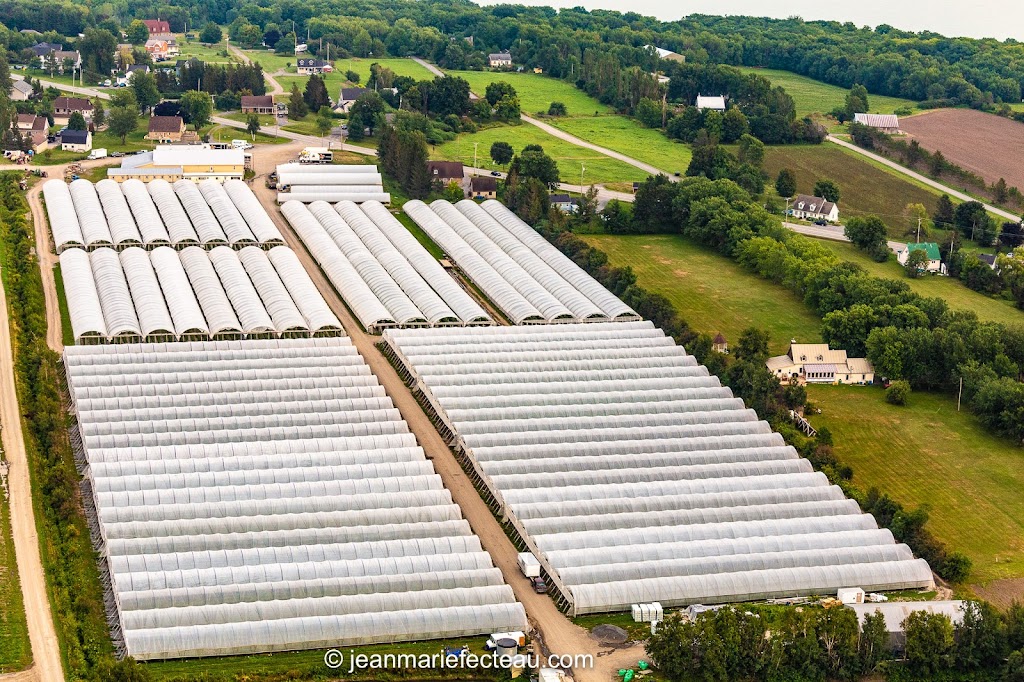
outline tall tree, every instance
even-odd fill
[[[299,89],[297,83],[293,83],[289,96],[288,114],[290,118],[302,119],[308,114],[308,108],[302,94]]]
[[[126,137],[137,129],[139,120],[139,116],[138,109],[133,107],[115,106],[110,111],[108,129],[110,133],[119,136],[123,145],[126,141]]]
[[[815,184],[813,190],[814,196],[821,197],[833,203],[838,202],[840,197],[840,189],[837,183],[830,179],[820,179]]]
[[[87,125],[83,115],[79,112],[76,111],[71,114],[67,126],[69,130],[73,130],[82,131],[87,130]]]
[[[144,112],[153,107],[160,102],[161,97],[159,92],[154,74],[137,71],[131,76],[131,87],[135,95],[138,106]]]
[[[784,168],[780,170],[775,183],[776,192],[782,197],[793,197],[796,193],[796,179],[795,174],[791,169]]]
[[[502,166],[510,163],[514,155],[514,150],[509,143],[502,141],[497,141],[491,144],[489,153],[492,160],[495,163]]]
[[[87,28],[78,43],[78,47],[82,60],[82,67],[86,78],[96,81],[106,77],[114,71],[118,40],[111,32],[103,29]]]
[[[319,112],[322,107],[329,106],[330,100],[328,92],[323,78],[317,74],[313,74],[309,78],[304,89],[303,98],[308,110],[312,112]]]
[[[211,21],[206,23],[201,30],[199,37],[201,42],[209,44],[215,44],[220,42],[223,38],[223,32],[220,26]]]
[[[510,84],[504,81],[491,82],[486,87],[485,98],[489,104],[493,107],[504,97],[516,97],[517,93],[514,87]]]
[[[332,129],[334,124],[332,110],[327,106],[323,106],[318,110],[315,123],[316,129],[322,138],[326,136]]]
[[[213,102],[209,93],[192,90],[184,93],[180,100],[182,116],[197,132],[210,122],[213,111]]]
[[[250,114],[247,119],[247,124],[246,128],[250,135],[253,141],[255,141],[257,133],[261,130],[261,123],[258,115],[254,114]]]
[[[128,42],[134,45],[141,45],[147,42],[149,36],[149,32],[147,27],[141,20],[135,19],[129,25],[126,30],[126,38]]]
[[[936,211],[933,215],[932,219],[936,226],[942,228],[948,228],[954,225],[955,217],[955,210],[954,205],[950,198],[947,194],[943,194],[937,202]]]

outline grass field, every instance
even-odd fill
[[[514,126],[499,125],[486,128],[476,133],[459,135],[457,139],[432,148],[430,158],[446,160],[457,160],[469,165],[473,163],[475,143],[479,143],[477,149],[477,167],[488,168],[493,166],[489,154],[491,144],[496,141],[507,141],[517,152],[529,144],[539,144],[558,164],[563,182],[574,184],[579,183],[580,163],[584,164],[586,168],[584,179],[586,183],[598,183],[612,181],[642,181],[649,175],[638,168],[590,150],[584,149],[558,139],[529,124],[522,124]]]
[[[1024,576],[1024,497],[1019,493],[1024,485],[1024,451],[1011,442],[988,435],[969,412],[957,412],[955,398],[914,392],[905,408],[887,404],[880,389],[834,386],[808,386],[808,397],[822,408],[822,414],[811,419],[815,427],[827,426],[834,435],[838,457],[854,469],[854,483],[865,489],[876,486],[911,508],[927,503],[930,508],[929,528],[954,551],[963,551],[974,561],[973,582]]]
[[[669,299],[693,329],[711,334],[722,332],[729,342],[734,343],[745,328],[752,326],[763,328],[771,334],[770,345],[773,353],[784,353],[792,337],[804,343],[820,342],[820,321],[795,294],[780,286],[774,285],[747,271],[729,259],[674,235],[633,236],[585,235],[583,239],[593,246],[606,252],[613,265],[633,267],[640,285]]]
[[[668,174],[685,173],[692,157],[692,150],[688,145],[671,140],[659,130],[645,128],[633,119],[618,115],[609,116],[554,119],[545,121],[556,127],[580,138],[626,155],[659,168]]]
[[[874,214],[882,218],[889,228],[889,235],[899,240],[909,225],[908,219],[902,215],[907,203],[922,203],[931,214],[935,209],[939,195],[907,180],[898,174],[888,172],[857,155],[832,144],[827,143],[819,145],[794,145],[769,147],[766,151],[764,167],[772,182],[782,168],[789,168],[796,173],[798,193],[810,194],[817,180],[825,178],[835,180],[840,188],[839,210],[840,222],[857,215]]]
[[[1008,324],[1024,324],[1024,312],[1020,311],[1008,300],[989,297],[970,289],[957,280],[949,277],[925,276],[915,279],[906,278],[903,269],[893,258],[884,263],[877,263],[866,254],[848,243],[828,240],[818,241],[845,260],[857,263],[870,273],[877,276],[900,280],[906,282],[912,290],[923,296],[941,298],[947,301],[951,307],[975,311],[981,321],[993,321]]]
[[[786,71],[769,69],[742,67],[741,71],[765,76],[775,85],[783,87],[795,100],[797,117],[803,117],[812,113],[827,113],[838,107],[843,107],[849,90]],[[892,113],[901,108],[910,108],[917,112],[916,101],[899,98],[869,94],[868,101],[870,113]]]
[[[352,87],[345,75],[349,69],[361,74],[358,86],[365,87],[370,75],[370,66],[375,62],[390,69],[400,76],[407,76],[420,80],[432,80],[434,76],[426,69],[411,59],[398,58],[384,59],[334,59],[334,71],[323,75],[329,95],[336,100],[341,87]],[[294,82],[303,90],[308,77],[295,74],[295,57],[284,58],[273,54],[270,66],[263,64],[265,53],[246,52],[250,57],[264,65],[264,70],[269,73],[284,68],[286,63],[292,64],[286,71],[296,75],[274,76],[287,93]]]
[[[189,59],[195,57],[207,63],[232,63],[237,61],[232,55],[225,56],[223,53],[227,47],[224,42],[208,45],[203,44],[196,40],[189,41],[179,38],[178,42],[180,53],[175,59]]]
[[[507,82],[514,87],[520,100],[521,110],[528,115],[534,115],[541,111],[546,114],[551,103],[558,100],[566,105],[568,117],[584,116],[591,117],[596,113],[604,114],[615,113],[611,108],[597,101],[568,82],[542,74],[481,71],[447,71],[452,75],[461,77],[468,81],[473,92],[483,98],[488,84],[501,81]]]

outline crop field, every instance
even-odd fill
[[[835,180],[840,188],[839,210],[840,222],[854,215],[874,214],[882,218],[889,228],[890,236],[900,239],[910,222],[902,215],[907,203],[922,203],[931,214],[935,209],[938,195],[894,173],[890,173],[858,156],[835,145],[827,143],[820,145],[793,145],[769,147],[766,151],[764,166],[773,183],[780,169],[788,168],[796,172],[797,192],[810,194],[816,181],[823,178]]]
[[[845,260],[857,263],[870,273],[877,276],[900,280],[906,282],[912,290],[923,296],[941,298],[947,301],[951,308],[971,310],[977,313],[980,320],[999,322],[1006,324],[1024,324],[1024,312],[1020,311],[1009,300],[987,296],[970,289],[954,278],[937,276],[925,276],[914,279],[906,278],[903,269],[892,256],[886,263],[877,263],[866,254],[848,243],[828,240],[818,240],[822,244]]]
[[[767,282],[727,258],[676,235],[619,236],[615,235],[583,235],[589,244],[606,252],[612,265],[632,267],[640,285],[669,299],[693,329],[713,335],[720,331],[730,343],[735,343],[743,330],[751,326],[763,328],[771,334],[770,346],[773,353],[784,353],[792,338],[805,343],[820,342],[819,320],[796,295],[782,287]]]
[[[990,184],[1003,177],[1009,185],[1024,189],[1024,166],[1020,163],[1024,155],[1024,124],[980,111],[968,109],[941,109],[901,120],[901,128],[925,148],[932,151],[940,151],[950,161],[982,177]]]
[[[836,386],[808,386],[808,396],[823,412],[811,420],[816,428],[826,427],[834,434],[836,455],[854,469],[854,482],[865,490],[875,485],[909,507],[929,505],[929,528],[954,551],[964,551],[974,561],[972,583],[1024,576],[1024,497],[1019,493],[1024,483],[1024,451],[1009,441],[989,435],[968,411],[958,412],[955,398],[928,393],[912,393],[907,406],[901,407],[886,404],[882,390],[862,387]]]
[[[790,72],[781,70],[745,67],[740,67],[744,73],[755,73],[766,77],[775,85],[782,86],[795,100],[797,116],[801,117],[814,113],[826,114],[838,107],[843,107],[849,90]],[[889,114],[906,107],[917,110],[916,102],[907,99],[869,94],[868,103],[870,112]]]
[[[634,120],[620,115],[609,116],[550,119],[546,122],[577,137],[629,156],[663,170],[666,174],[685,173],[692,157],[692,151],[689,145],[671,140],[659,130],[645,128]]]
[[[568,116],[592,116],[596,113],[604,114],[613,113],[612,109],[594,99],[568,82],[542,74],[481,71],[447,71],[452,75],[463,78],[469,82],[471,90],[483,98],[487,85],[501,81],[507,82],[514,87],[518,95],[523,113],[533,116],[539,112],[546,113],[552,102],[559,101],[566,105]]]
[[[476,133],[459,135],[457,139],[431,148],[431,158],[460,161],[471,166],[474,158],[474,144],[477,143],[477,163],[480,168],[496,168],[489,157],[490,145],[496,141],[506,141],[518,152],[528,144],[539,144],[558,164],[562,182],[573,184],[579,183],[580,163],[584,164],[586,170],[584,179],[587,184],[615,181],[641,181],[649,175],[638,168],[591,150],[581,148],[558,139],[531,125],[523,123],[515,126],[499,125],[483,129]]]

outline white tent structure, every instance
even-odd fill
[[[166,227],[150,195],[145,183],[135,179],[129,179],[120,184],[120,188],[130,208],[146,246],[151,248],[170,245],[171,240]]]
[[[91,249],[100,246],[110,246],[114,243],[101,205],[94,186],[88,180],[80,179],[72,182],[69,187],[70,192],[81,229],[86,247]]]
[[[112,242],[119,248],[142,245],[143,240],[131,211],[118,183],[108,179],[104,179],[95,184],[95,188],[110,230]]]
[[[845,496],[715,378],[649,322],[448,329],[390,329],[383,332],[387,352],[424,398],[443,435],[470,462],[474,476],[551,578],[560,598],[573,614],[628,610],[631,604],[657,601],[667,606],[829,593],[851,584],[874,590],[924,587],[933,584],[930,568]]]
[[[55,249],[58,254],[62,254],[64,250],[70,247],[85,247],[86,245],[82,230],[68,185],[63,181],[54,179],[44,183],[42,192],[48,214]]]
[[[346,338],[67,347],[65,365],[86,463],[86,487],[95,506],[98,550],[108,566],[116,637],[128,654],[140,660],[255,653],[443,638],[528,629],[525,613],[473,533],[381,386]]]

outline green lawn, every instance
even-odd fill
[[[229,53],[227,56],[223,54],[226,48],[224,41],[219,43],[210,45],[204,45],[197,40],[187,41],[179,35],[178,41],[180,53],[174,60],[181,59],[187,60],[193,57],[197,58],[207,63],[232,63],[238,60]]]
[[[488,84],[503,81],[513,85],[519,98],[522,111],[530,116],[541,112],[546,114],[552,101],[559,101],[566,105],[568,116],[592,116],[596,113],[614,113],[613,109],[599,102],[567,81],[540,74],[527,73],[481,71],[448,71],[451,75],[461,77],[468,81],[473,92],[483,98]]]
[[[838,107],[845,106],[845,98],[849,90],[786,71],[769,69],[742,67],[741,71],[765,76],[775,85],[781,86],[794,98],[798,118],[814,113],[827,113]],[[871,113],[893,113],[898,109],[908,107],[917,111],[916,101],[899,98],[869,94],[868,107]]]
[[[772,284],[749,272],[729,259],[675,235],[631,236],[581,235],[589,244],[606,252],[613,266],[631,266],[641,286],[667,297],[693,329],[711,334],[722,332],[729,342],[735,343],[742,331],[752,325],[770,332],[772,353],[783,353],[793,338],[805,343],[820,342],[820,321],[795,294],[780,286]]]
[[[810,419],[816,427],[827,426],[834,436],[838,458],[853,467],[855,484],[865,489],[875,485],[901,503],[914,507],[925,504],[930,506],[929,528],[953,550],[966,552],[974,562],[973,582],[1024,576],[1024,451],[1009,441],[988,435],[968,411],[957,412],[955,398],[914,392],[905,408],[887,404],[880,389],[836,386],[808,386],[809,398],[821,408],[823,413]]]
[[[789,168],[796,173],[798,192],[810,194],[817,179],[827,178],[836,181],[840,189],[839,212],[841,222],[852,216],[870,214],[878,215],[886,222],[891,237],[905,242],[904,233],[911,223],[902,215],[907,203],[921,203],[933,214],[939,195],[912,182],[894,172],[889,172],[865,160],[857,154],[829,143],[819,145],[793,145],[769,147],[766,151],[764,167],[772,182],[782,168]]]
[[[445,160],[458,160],[470,166],[474,161],[474,144],[477,143],[477,167],[486,168],[494,167],[489,156],[490,145],[496,141],[507,141],[517,152],[529,144],[539,144],[558,164],[563,183],[578,184],[581,162],[586,168],[584,179],[586,183],[598,183],[616,181],[642,181],[649,175],[637,168],[594,151],[588,150],[560,140],[526,123],[512,126],[498,125],[483,129],[476,133],[459,135],[457,139],[431,148],[431,158]]]
[[[58,262],[54,268],[54,273],[55,285],[62,326],[62,338],[64,346],[70,346],[75,345],[75,339],[70,316],[63,280],[60,264]]]
[[[619,115],[606,115],[608,116],[553,119],[545,121],[579,138],[629,156],[663,170],[666,174],[685,173],[692,157],[692,150],[688,145],[671,140],[659,130],[646,128],[633,119]]]
[[[249,118],[253,114],[244,113],[237,111],[231,111],[233,112],[219,113],[218,116],[243,123],[247,123]],[[270,128],[274,126],[276,121],[276,117],[272,115],[262,114],[256,114],[263,128]]]
[[[360,75],[359,82],[354,85],[365,87],[370,75],[370,67],[374,62],[391,69],[397,76],[407,76],[420,80],[430,80],[434,77],[432,73],[411,59],[399,58],[373,59],[360,59],[354,58],[332,60],[334,64],[334,71],[323,75],[329,96],[336,100],[342,87],[351,87],[353,84],[348,81],[345,74],[350,69]],[[254,53],[250,51],[246,53],[255,61],[260,61],[267,73],[286,68],[289,73],[296,75],[274,76],[287,93],[293,84],[298,84],[300,90],[304,89],[308,76],[300,76],[295,73],[295,56],[285,58],[273,54],[269,65],[263,61],[265,53]]]
[[[892,256],[886,263],[877,263],[866,254],[848,243],[828,240],[818,241],[845,260],[859,264],[872,275],[905,281],[913,291],[923,296],[941,298],[947,301],[951,307],[975,311],[980,320],[1000,322],[1006,324],[1024,324],[1024,313],[1019,310],[1008,300],[989,297],[970,289],[954,278],[928,275],[914,279],[906,277],[903,269]]]

